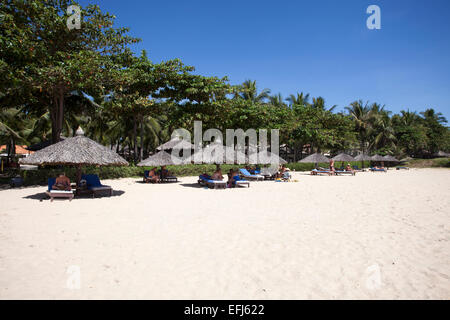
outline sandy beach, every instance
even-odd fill
[[[114,188],[115,194],[110,198],[41,201],[45,187],[0,190],[0,299],[450,299],[450,169],[413,169],[408,171],[391,170],[387,173],[359,173],[354,177],[309,176],[304,173],[292,173],[298,182],[252,182],[251,187],[223,190],[207,190],[196,185],[196,177],[183,177],[178,184],[145,185],[137,178],[103,181]],[[75,271],[79,270],[79,288],[69,285]]]

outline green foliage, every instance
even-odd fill
[[[145,158],[160,144],[168,140],[172,131],[178,127],[192,131],[194,120],[202,121],[205,130],[210,128],[227,129],[280,129],[281,139],[280,144],[287,144],[298,155],[306,145],[313,151],[336,153],[358,150],[368,153],[392,154],[398,157],[413,156],[429,157],[438,150],[450,152],[450,131],[442,114],[430,108],[419,114],[408,110],[394,115],[377,103],[352,102],[346,109],[347,113],[334,113],[335,106],[327,106],[323,97],[312,97],[307,93],[291,94],[285,101],[281,95],[270,96],[270,89],[258,90],[256,81],[248,80],[239,85],[231,85],[227,78],[209,77],[194,74],[195,69],[177,59],[153,63],[144,51],[138,56],[133,55],[129,45],[140,41],[128,34],[128,28],[114,28],[115,15],[101,11],[95,4],[82,7],[81,30],[69,30],[66,25],[68,5],[77,3],[67,0],[9,0],[0,2],[0,142],[7,144],[10,151],[17,142],[32,144],[46,140],[58,141],[61,134],[72,136],[79,125],[84,128],[86,135],[118,152],[133,163]],[[198,170],[190,167],[175,167],[182,174]],[[117,174],[129,175],[133,169],[118,169]],[[113,175],[115,169],[104,169]]]

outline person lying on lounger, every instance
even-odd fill
[[[239,173],[238,170],[236,170],[230,169],[229,174],[228,172],[228,177],[227,186],[230,188],[234,186],[235,178],[236,177],[240,178],[239,177]]]
[[[213,174],[212,176],[212,180],[222,181],[223,179],[222,173],[221,169],[217,169]]]
[[[65,175],[64,171],[63,173],[59,173],[61,174],[56,178],[55,184],[52,187],[53,190],[59,190],[70,191],[71,189],[71,184],[70,179],[66,176]]]

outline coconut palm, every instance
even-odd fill
[[[269,99],[271,104],[277,107],[282,107],[286,106],[284,102],[284,100],[281,94],[282,93],[278,93],[278,94],[269,97]]]
[[[326,111],[325,102],[324,98],[319,96],[319,97],[313,99],[312,107],[320,109]],[[332,112],[337,106],[338,105],[334,105],[328,109],[328,111]]]
[[[256,81],[247,80],[239,86],[239,91],[238,95],[245,100],[248,100],[257,103],[262,103],[266,101],[268,99],[270,99],[270,89],[264,88],[259,94],[257,88]]]
[[[295,95],[291,94],[286,100],[291,106],[296,105],[301,105],[305,106],[309,104],[309,98],[310,96],[308,92],[308,94],[304,94],[302,91],[300,94],[298,93]]]
[[[345,108],[354,121],[360,144],[361,151],[364,153],[366,152],[369,133],[370,128],[371,112],[371,108],[367,105],[369,103],[363,104],[362,100],[352,102],[349,106]]]

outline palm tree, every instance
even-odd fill
[[[298,93],[295,95],[291,94],[286,100],[291,106],[296,105],[301,105],[305,106],[309,104],[309,97],[310,97],[309,93],[305,95],[304,94],[302,91],[300,94]]]
[[[315,109],[316,108],[326,111],[325,102],[324,98],[319,96],[320,97],[314,98],[313,97],[313,101],[312,105]],[[327,110],[331,112],[337,107],[337,106],[338,105],[334,105]]]
[[[439,112],[435,112],[435,110],[431,108],[430,108],[421,113],[420,111],[420,113],[425,120],[433,120],[440,124],[442,124],[447,123],[447,119]]]
[[[270,89],[264,88],[259,94],[256,85],[256,81],[247,80],[240,86],[239,87],[239,91],[238,95],[245,100],[248,100],[257,103],[262,103],[266,100],[270,98]]]
[[[399,113],[401,113],[401,115],[400,119],[402,124],[406,126],[411,126],[417,121],[418,117],[417,113],[416,112],[412,112],[408,110],[406,111],[403,110]]]
[[[358,139],[360,143],[361,150],[364,154],[367,148],[367,144],[370,127],[371,113],[371,109],[367,104],[369,103],[363,104],[362,100],[352,102],[349,106],[345,108],[353,119],[355,123],[355,127],[358,135]]]
[[[282,107],[286,106],[284,102],[282,101],[284,101],[282,96],[281,93],[277,93],[279,94],[271,96],[270,97],[269,99],[271,104],[277,107]]]

